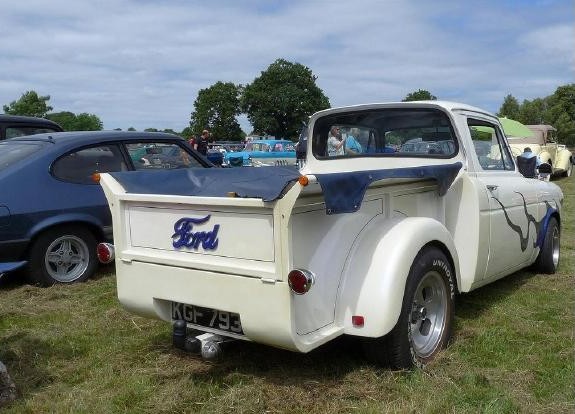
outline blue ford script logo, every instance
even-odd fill
[[[211,215],[207,215],[206,217],[200,218],[193,218],[185,217],[178,220],[174,225],[174,229],[175,233],[172,236],[174,248],[188,247],[197,251],[201,243],[202,248],[206,250],[215,250],[218,245],[218,240],[217,235],[220,225],[216,224],[211,231],[194,231],[194,225],[199,225],[205,223],[210,219]]]

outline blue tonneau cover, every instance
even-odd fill
[[[245,198],[260,198],[264,201],[273,201],[281,197],[285,188],[292,182],[298,179],[300,175],[295,166],[274,166],[272,167],[220,168],[209,168],[179,169],[156,171],[144,170],[138,171],[110,173],[124,188],[127,193],[215,197],[228,197],[230,193],[235,193],[235,196]]]
[[[159,171],[139,171],[110,173],[123,187],[127,193],[177,195],[211,197],[228,197],[232,192],[236,197],[249,198],[259,198],[267,202],[281,198],[289,184],[297,180],[300,174],[297,168],[292,166],[268,167],[182,169]],[[428,166],[381,170],[324,174],[316,175],[324,194],[327,214],[333,214],[355,212],[360,208],[367,187],[374,181],[385,179],[409,178],[414,179],[434,179],[438,182],[438,193],[443,196],[454,180],[462,166],[460,162],[448,165]]]
[[[334,214],[355,212],[360,208],[366,189],[372,182],[384,179],[398,179],[402,178],[413,179],[435,179],[438,184],[438,192],[440,196],[444,195],[453,182],[463,164],[458,162],[453,164],[378,170],[340,173],[320,174],[316,175],[324,193],[327,214]]]

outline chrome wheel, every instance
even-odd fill
[[[409,329],[412,348],[418,357],[425,358],[431,355],[436,351],[442,340],[446,324],[448,297],[449,293],[441,275],[435,271],[430,271],[423,276],[416,289],[410,314]]]
[[[556,225],[553,229],[552,238],[552,255],[553,265],[556,270],[557,268],[559,263],[560,249],[560,236],[559,229]]]
[[[70,283],[83,276],[88,268],[90,257],[90,252],[86,243],[80,238],[73,235],[65,235],[55,239],[48,247],[44,259],[45,268],[48,275],[56,281],[62,283]]]

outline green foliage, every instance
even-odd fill
[[[545,119],[546,103],[545,99],[537,98],[532,101],[524,100],[522,104],[519,108],[519,112],[515,118],[508,116],[510,118],[517,120],[522,123],[526,125],[531,125],[542,124],[546,123]]]
[[[244,135],[236,118],[240,113],[240,101],[241,87],[229,82],[225,83],[220,81],[208,88],[200,90],[194,104],[194,110],[191,114],[191,119],[190,124],[192,133],[196,135],[200,135],[204,129],[208,129],[214,139],[237,140],[242,140]]]
[[[47,113],[53,109],[47,102],[49,101],[50,97],[49,95],[44,96],[40,96],[34,91],[26,91],[17,101],[13,101],[8,105],[3,105],[3,109],[6,114],[15,115],[30,116],[42,118],[46,117]]]
[[[502,117],[506,117],[514,120],[518,120],[520,112],[520,107],[519,103],[516,98],[509,94],[505,98],[503,103],[497,115],[497,116]]]
[[[429,91],[420,89],[416,91],[408,94],[402,101],[403,102],[415,101],[430,100],[437,100],[437,97],[431,94]]]
[[[192,129],[189,125],[188,127],[185,127],[180,134],[183,137],[187,139],[191,138],[194,134]]]
[[[126,130],[129,131],[135,131],[137,130],[133,127],[130,127]]]
[[[103,129],[103,124],[99,117],[95,115],[86,113],[81,113],[77,115],[68,111],[47,114],[46,117],[62,126],[65,131],[97,131]]]
[[[245,87],[242,99],[242,107],[253,127],[255,133],[271,135],[280,138],[294,138],[298,136],[302,122],[307,121],[308,116],[319,110],[325,109],[330,107],[329,99],[325,96],[323,92],[316,84],[316,77],[308,67],[298,63],[292,63],[282,59],[277,59],[250,84]]]

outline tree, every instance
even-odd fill
[[[522,104],[519,108],[519,113],[516,118],[512,118],[514,119],[524,124],[528,125],[541,124],[545,123],[547,105],[546,98],[537,98],[532,101],[524,100]],[[509,115],[508,118],[511,118]]]
[[[414,101],[431,100],[437,100],[437,97],[431,94],[429,91],[420,89],[416,91],[410,93],[401,101],[404,102]]]
[[[497,114],[497,116],[502,117],[506,117],[515,120],[519,120],[520,114],[520,106],[518,100],[509,93],[504,99],[504,101]]]
[[[34,117],[45,118],[48,112],[54,109],[46,103],[50,100],[50,95],[40,96],[34,91],[26,91],[17,101],[13,101],[8,105],[3,105],[3,109],[6,114],[15,115],[32,116]]]
[[[557,88],[554,94],[546,98],[547,108],[545,115],[546,122],[554,126],[557,130],[558,141],[567,145],[575,145],[575,84],[568,84]]]
[[[215,84],[205,89],[200,90],[194,104],[194,110],[191,114],[190,126],[193,134],[200,135],[204,129],[208,129],[214,139],[242,140],[244,135],[236,118],[240,113],[240,101],[241,87],[229,82],[225,83],[220,81]]]
[[[180,134],[183,137],[188,139],[192,137],[194,134],[193,130],[192,130],[191,126],[188,126],[184,128]]]
[[[317,78],[308,67],[298,63],[292,63],[279,58],[264,71],[250,84],[245,86],[242,98],[242,107],[253,127],[255,133],[272,135],[279,138],[296,138],[300,131],[302,122],[306,122],[309,115],[319,110],[329,108],[330,104],[328,99],[316,84]]]
[[[103,123],[96,115],[85,113],[77,114],[67,111],[60,112],[47,114],[46,117],[62,126],[65,131],[95,131],[103,129]]]

